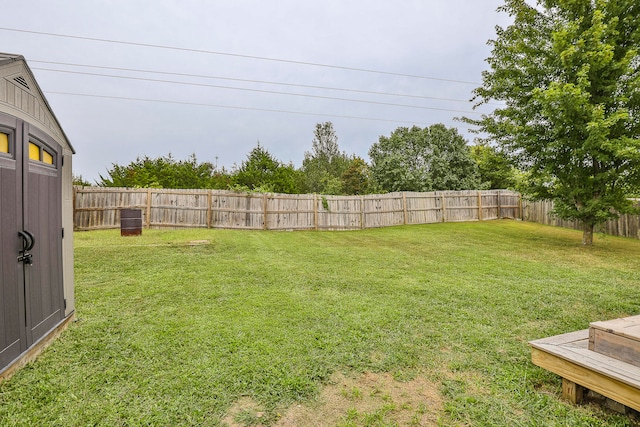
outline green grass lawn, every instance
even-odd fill
[[[223,418],[237,399],[248,398],[264,408],[259,417],[237,417],[238,425],[275,424],[289,406],[312,403],[336,372],[354,376],[364,372],[391,373],[397,381],[407,382],[419,377],[436,384],[443,403],[439,416],[439,425],[632,426],[631,418],[612,413],[594,404],[573,406],[560,399],[560,378],[531,364],[528,340],[586,328],[590,322],[640,314],[640,241],[596,235],[595,248],[581,248],[581,232],[514,221],[450,223],[348,232],[274,232],[215,230],[143,231],[143,237],[120,238],[118,230],[75,233],[75,249],[77,321],[35,361],[0,385],[0,425],[49,425],[72,426],[101,425],[223,425]],[[351,410],[340,426],[394,426],[387,417],[360,417]]]

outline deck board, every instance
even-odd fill
[[[590,323],[590,327],[611,333],[640,342],[640,315],[605,321],[599,321]]]
[[[571,343],[580,343],[586,339],[588,343],[588,330],[581,330],[579,331],[571,332],[549,337],[536,340],[530,342],[530,345],[534,345],[536,343],[552,345],[563,345]]]

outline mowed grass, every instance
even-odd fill
[[[259,420],[247,416],[244,424],[274,424],[290,405],[311,402],[333,373],[390,372],[400,382],[423,376],[436,384],[444,402],[439,425],[554,425],[579,426],[632,425],[631,419],[590,404],[575,407],[561,400],[560,378],[531,364],[528,340],[586,328],[590,322],[640,314],[640,240],[596,236],[594,248],[581,248],[581,232],[514,221],[483,222],[399,227],[351,232],[272,232],[216,230],[143,231],[143,237],[120,238],[118,230],[75,233],[75,258],[77,321],[34,362],[0,385],[0,425],[49,425],[72,426],[99,425],[222,425],[222,419],[236,400],[248,397],[265,409]],[[390,425],[381,420],[373,422],[351,420],[343,425]]]

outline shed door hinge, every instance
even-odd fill
[[[62,238],[64,238],[64,228],[62,228]]]

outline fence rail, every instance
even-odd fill
[[[502,218],[522,218],[522,204],[520,194],[505,190],[427,192],[423,193],[401,192],[379,195],[353,196],[326,196],[311,194],[300,195],[245,193],[217,190],[187,190],[74,187],[74,224],[76,230],[120,228],[120,209],[142,209],[144,228],[179,228],[184,227],[280,230],[350,230],[408,224],[486,220]]]

